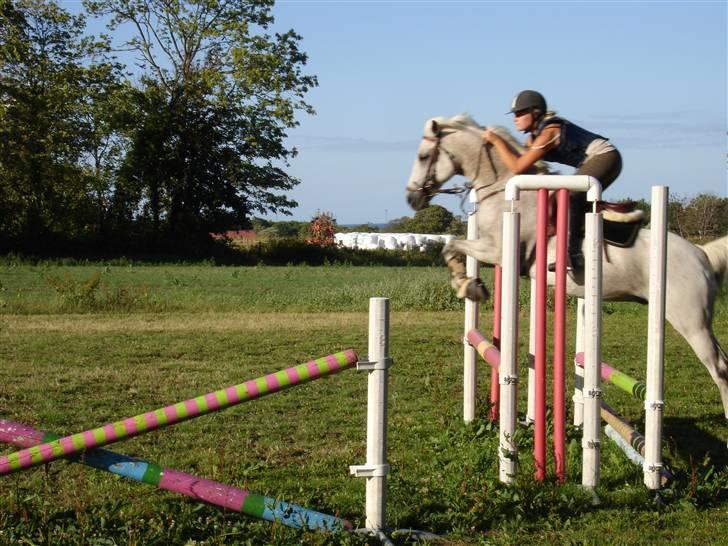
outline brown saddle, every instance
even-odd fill
[[[628,247],[632,246],[642,226],[644,219],[644,211],[636,208],[637,204],[635,201],[627,201],[616,203],[604,201],[597,201],[597,212],[601,212],[603,217],[603,232],[605,243],[613,246]],[[549,230],[548,228],[549,237],[555,235],[556,202],[555,193],[550,196]]]

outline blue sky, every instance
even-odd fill
[[[309,56],[307,72],[318,76],[319,86],[307,96],[318,115],[300,117],[301,125],[290,132],[289,143],[300,151],[288,170],[303,181],[290,195],[300,203],[292,218],[307,221],[318,210],[332,212],[340,223],[382,222],[413,213],[404,200],[404,189],[426,119],[468,111],[479,123],[512,125],[505,113],[515,92],[525,88],[539,89],[561,115],[611,139],[624,155],[624,171],[607,192],[605,198],[649,198],[651,184],[667,184],[674,195],[691,196],[704,192],[728,197],[726,154],[727,23],[725,2],[629,2],[343,1],[279,0],[274,8],[275,30],[293,29],[303,36],[302,48]],[[459,213],[459,198],[442,196],[434,202]],[[69,9],[79,2],[60,2]]]

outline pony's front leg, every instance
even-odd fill
[[[483,240],[450,240],[443,249],[442,254],[450,272],[451,285],[460,299],[466,298],[480,302],[486,302],[490,294],[480,278],[472,278],[467,276],[465,266],[460,256],[470,255],[485,263],[490,256]]]

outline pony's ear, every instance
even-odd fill
[[[430,118],[426,123],[424,129],[424,136],[431,137],[436,137],[439,133],[440,129],[440,125],[436,118]]]

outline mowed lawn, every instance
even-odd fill
[[[683,339],[668,327],[665,396],[664,457],[676,477],[657,504],[643,486],[641,473],[603,436],[602,485],[596,490],[600,503],[580,489],[580,431],[568,427],[569,484],[557,487],[551,472],[545,485],[532,483],[531,431],[519,432],[521,476],[513,487],[497,481],[497,428],[488,423],[486,368],[481,369],[479,418],[469,426],[462,424],[462,305],[451,293],[445,268],[347,267],[218,267],[210,265],[142,265],[126,263],[72,265],[4,263],[0,266],[0,417],[59,434],[69,434],[171,404],[350,347],[366,357],[368,297],[382,296],[391,298],[391,353],[395,360],[390,387],[388,526],[394,529],[414,528],[442,535],[450,544],[723,544],[728,533],[728,433],[717,388]],[[116,451],[346,518],[363,527],[364,481],[349,476],[348,465],[365,463],[366,379],[364,372],[350,371],[111,446]],[[0,478],[0,544],[376,544],[376,539],[350,534],[321,535],[272,525],[61,460],[46,466]],[[646,306],[608,302],[604,307],[603,358],[621,370],[643,380],[646,357]],[[605,384],[605,398],[640,430],[645,425],[641,403]],[[728,347],[728,295],[723,287],[713,327],[724,347]],[[487,304],[480,313],[483,332],[491,330],[491,308]],[[521,335],[521,375],[525,378],[526,331]],[[573,347],[573,301],[571,305],[569,345]],[[520,387],[521,411],[525,411],[525,380]],[[528,309],[521,308],[522,324],[527,324]],[[15,448],[0,446],[0,454],[10,454]]]

